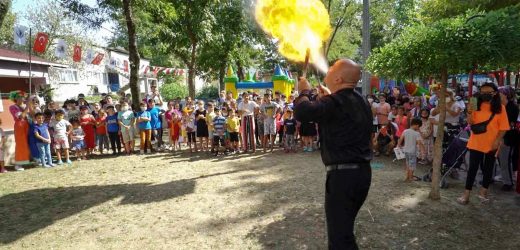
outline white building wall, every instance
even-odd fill
[[[100,50],[95,52],[105,53],[104,59],[98,66],[83,62],[79,64],[75,64],[66,69],[54,68],[49,69],[49,82],[54,89],[54,100],[60,102],[70,98],[76,98],[78,94],[82,93],[88,96],[103,93],[111,93],[108,73],[114,73],[118,74],[119,84],[119,88],[127,89],[129,82],[129,72],[124,71],[124,61],[129,61],[128,55],[113,51],[102,51]],[[141,59],[140,72],[142,74],[147,66],[149,66],[149,60]],[[142,92],[146,85],[143,81],[141,84]]]

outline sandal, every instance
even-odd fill
[[[486,203],[490,201],[490,199],[479,194],[477,197],[480,199],[481,203]]]
[[[467,205],[469,203],[469,199],[465,199],[465,198],[461,196],[462,197],[457,198],[457,202],[462,205]]]

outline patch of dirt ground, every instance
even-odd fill
[[[11,249],[241,249],[326,249],[326,233],[323,204],[325,171],[318,153],[285,154],[279,151],[272,154],[235,155],[223,157],[210,157],[203,153],[161,154],[96,159],[74,163],[72,167],[58,167],[51,169],[34,168],[23,172],[0,174],[0,248]],[[519,249],[520,243],[519,217],[520,197],[499,191],[499,183],[492,186],[492,203],[481,205],[474,196],[468,206],[458,205],[455,200],[463,190],[463,182],[450,180],[450,188],[442,190],[442,201],[428,201],[429,182],[404,183],[401,163],[392,163],[389,158],[377,158],[374,162],[372,186],[367,200],[360,211],[356,225],[356,233],[360,247],[364,249]],[[428,169],[422,166],[417,173],[423,173]]]

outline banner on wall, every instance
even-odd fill
[[[85,61],[87,64],[91,64],[93,59],[94,59],[94,51],[92,49],[88,49],[85,57]]]
[[[82,55],[81,46],[79,45],[75,45],[74,48],[73,61],[76,62],[80,62],[81,60],[81,53]]]
[[[98,53],[94,59],[92,60],[92,64],[95,65],[99,65],[103,59],[104,58],[104,54],[102,53]]]
[[[43,53],[45,52],[48,41],[49,38],[47,34],[42,32],[38,32],[40,33],[37,33],[34,43],[33,51],[39,53]]]
[[[60,38],[57,42],[57,44],[55,50],[55,56],[58,58],[64,58],[66,56],[67,46],[65,40],[61,39]]]
[[[14,43],[20,45],[26,45],[26,33],[27,27],[19,25],[18,25],[14,27]]]

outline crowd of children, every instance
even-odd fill
[[[432,97],[413,97],[401,92],[399,88],[395,88],[386,93],[380,93],[376,95],[368,95],[367,100],[372,107],[374,122],[373,148],[375,156],[382,154],[389,156],[394,154],[395,149],[404,153],[405,175],[405,181],[421,180],[413,174],[417,164],[427,165],[433,163],[434,143],[439,129],[444,130],[443,150],[447,149],[454,138],[464,133],[469,137],[470,133],[467,120],[469,100],[464,101],[465,92],[448,89],[445,101],[439,99],[439,89],[432,89]],[[518,103],[511,87],[499,87],[496,94],[501,100],[506,109],[510,124],[507,128],[506,135],[500,145],[499,150],[503,159],[498,159],[497,170],[493,176],[503,182],[502,191],[509,191],[513,189],[515,176],[520,175],[514,172],[518,172],[520,145],[520,117],[518,113]],[[442,101],[446,102],[446,115],[444,124],[439,123],[439,111],[438,104]],[[520,193],[520,188],[516,188]],[[459,161],[459,165],[463,163]],[[457,173],[456,169],[453,173]]]
[[[40,105],[38,96],[27,97],[22,91],[13,91],[10,97],[14,104],[9,108],[15,122],[15,170],[22,171],[24,165],[36,163],[45,168],[66,164],[72,165],[72,157],[77,161],[89,159],[93,154],[110,154],[117,155],[138,153],[142,154],[168,150],[174,152],[187,148],[191,152],[210,152],[214,154],[233,154],[247,152],[251,148],[253,153],[257,147],[271,152],[277,147],[282,147],[287,153],[298,151],[297,141],[300,140],[303,151],[310,152],[317,148],[317,125],[313,123],[302,124],[293,118],[292,103],[294,96],[290,97],[288,103],[285,96],[277,92],[274,97],[269,89],[264,95],[248,92],[243,93],[237,101],[228,93],[222,92],[219,99],[205,103],[201,100],[195,101],[188,97],[183,100],[177,99],[168,101],[165,109],[162,109],[162,99],[154,95],[147,96],[137,108],[132,108],[128,95],[114,102],[112,95],[105,95],[100,102],[88,103],[82,93],[77,98],[66,100],[61,108],[56,102],[50,102],[45,105]],[[139,141],[139,151],[134,152],[137,138]],[[2,172],[6,172],[3,161],[0,161]],[[1,130],[2,139],[1,143],[6,143]],[[166,139],[163,143],[163,134],[167,134]]]

